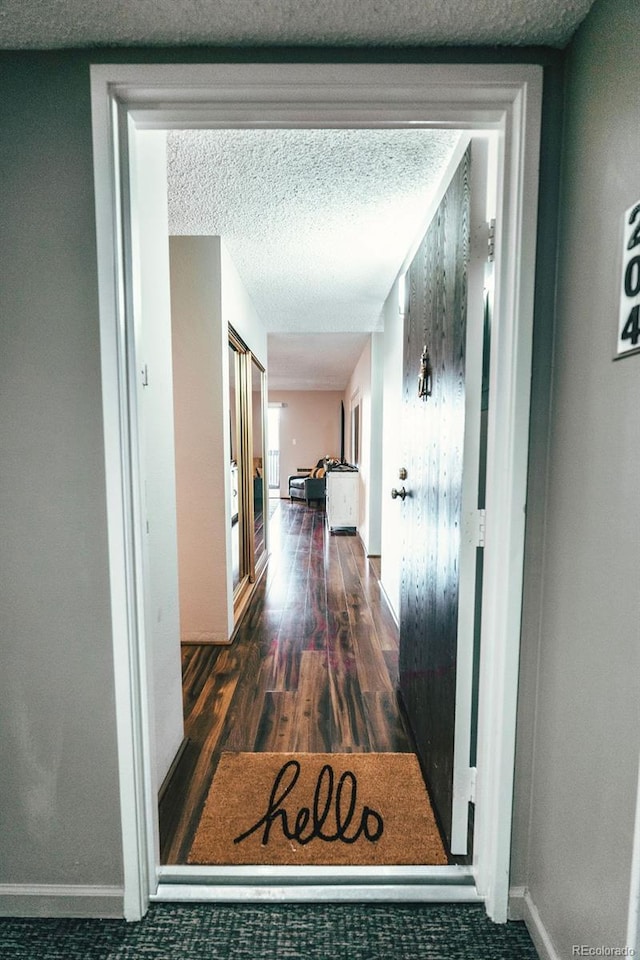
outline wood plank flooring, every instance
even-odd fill
[[[270,561],[231,646],[183,646],[182,657],[186,748],[160,804],[161,862],[184,863],[222,750],[246,751],[379,752],[410,752],[412,748],[396,699],[398,652],[398,635],[372,564],[367,560],[358,536],[327,532],[324,508],[277,500],[270,523]]]

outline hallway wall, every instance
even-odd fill
[[[220,237],[172,236],[170,240],[171,262],[171,317],[174,383],[175,453],[178,562],[180,606],[180,641],[191,643],[228,643],[233,629],[233,595],[230,554],[231,544],[228,526],[230,489],[228,476],[230,460],[229,433],[228,327],[223,318],[221,298],[222,276]]]
[[[513,880],[524,887],[559,958],[570,958],[574,944],[623,948],[625,941],[640,732],[640,595],[636,581],[640,562],[640,514],[636,489],[640,470],[640,354],[612,362],[618,316],[623,212],[640,198],[640,63],[637,46],[640,29],[640,6],[636,0],[598,0],[571,46],[568,59],[557,296],[548,445],[546,509],[543,518],[542,567],[538,578],[529,538],[530,587],[525,606]]]
[[[356,364],[344,393],[345,427],[345,459],[352,464],[356,461],[352,441],[352,413],[355,405],[359,405],[359,460],[358,464],[359,516],[358,532],[368,555],[380,555],[379,509],[379,483],[374,482],[372,467],[379,464],[381,420],[378,400],[382,388],[380,356],[380,335],[371,334]],[[372,481],[378,500],[377,504],[372,502]],[[373,541],[371,535],[371,519],[375,512]],[[375,361],[376,383],[372,376]]]
[[[229,466],[231,460],[229,415],[233,418],[235,412],[229,400],[230,385],[228,333],[230,325],[259,359],[266,363],[266,330],[220,237],[174,236],[170,238],[171,262],[171,290],[176,440],[176,487],[180,598],[180,636],[183,643],[229,643],[234,627],[231,515],[238,510],[232,499]]]
[[[382,528],[381,559],[381,582],[395,618],[399,620],[400,610],[403,545],[398,534],[400,501],[391,499],[390,490],[398,485],[398,469],[402,466],[401,439],[399,428],[402,408],[403,361],[403,339],[404,317],[399,308],[399,281],[396,280],[383,306],[384,334],[383,348],[384,354],[383,395],[383,451],[381,472],[382,478],[381,524]]]
[[[37,909],[59,913],[80,900],[90,912],[121,914],[122,855],[108,562],[89,79],[87,63],[61,55],[0,55],[0,230],[0,425],[1,469],[0,626],[2,665],[0,672],[0,913]],[[64,896],[45,902],[33,892],[36,884],[65,885]]]

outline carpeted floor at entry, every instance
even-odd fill
[[[406,753],[346,754],[286,753],[225,753],[221,757],[188,858],[191,864],[237,865],[242,864],[298,865],[392,865],[406,864],[445,865],[447,859],[415,754]]]
[[[536,960],[537,955],[523,923],[497,925],[488,920],[481,905],[390,905],[371,904],[154,905],[141,923],[133,924],[112,920],[0,920],[0,956],[5,960],[329,960],[511,960]]]

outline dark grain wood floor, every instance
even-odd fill
[[[406,752],[412,749],[396,699],[398,648],[397,630],[381,593],[374,566],[366,559],[358,536],[327,532],[324,509],[299,502],[277,501],[270,523],[270,562],[231,646],[184,646],[182,656],[186,748],[160,804],[161,862],[184,864],[221,751]]]

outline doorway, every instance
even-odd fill
[[[131,919],[143,912],[150,897],[175,899],[179,883],[200,883],[200,897],[261,896],[255,873],[234,874],[234,890],[219,877],[169,876],[159,869],[154,827],[153,781],[149,753],[149,652],[145,653],[145,623],[135,599],[145,582],[144,552],[138,538],[144,523],[134,491],[140,488],[139,466],[131,455],[132,401],[138,390],[137,361],[128,324],[130,260],[128,216],[121,158],[128,156],[127,120],[134,140],[136,125],[162,128],[185,123],[239,123],[371,125],[438,124],[498,131],[500,139],[499,245],[496,260],[496,311],[492,344],[492,379],[496,404],[488,440],[488,487],[498,510],[487,504],[487,537],[491,534],[492,550],[486,557],[483,614],[483,661],[480,672],[478,747],[483,775],[476,794],[478,840],[471,879],[494,919],[506,918],[510,817],[517,676],[530,353],[534,263],[541,70],[531,67],[313,66],[220,66],[206,67],[96,67],[92,71],[96,166],[103,373],[115,654],[121,665],[116,671],[124,831],[126,910]],[[337,882],[342,897],[389,896],[388,878],[375,873],[360,877],[312,872],[268,876],[268,893],[296,899],[322,897]],[[442,881],[418,869],[409,881],[406,871],[395,876],[394,896],[415,899],[442,898]],[[469,898],[471,888],[454,875],[446,877],[446,898]],[[265,89],[271,85],[274,107],[265,110]],[[284,89],[296,96],[282,100]]]
[[[182,652],[186,750],[163,794],[160,809],[160,842],[162,865],[196,862],[191,855],[195,832],[214,802],[206,798],[218,790],[232,750],[247,768],[258,761],[252,754],[300,752],[331,755],[331,764],[342,763],[354,753],[412,752],[396,698],[398,684],[396,631],[377,631],[385,622],[379,608],[371,608],[369,592],[380,588],[360,573],[363,557],[348,548],[345,556],[335,552],[345,541],[324,535],[322,498],[309,500],[318,511],[303,511],[301,504],[291,512],[291,526],[280,510],[280,531],[270,566],[286,570],[292,586],[269,574],[267,590],[246,611],[252,625],[251,635],[235,630],[232,651],[185,648]],[[247,348],[230,328],[228,350],[229,399],[218,415],[230,420],[232,582],[235,596],[243,587],[246,562],[250,571],[251,549],[245,542],[252,504],[241,494],[248,472],[243,425],[246,411]],[[332,502],[330,526],[359,526],[359,510],[348,507],[362,477],[367,484],[373,437],[369,398],[376,385],[365,364],[359,364],[355,390],[350,391],[351,427],[348,460],[361,471],[330,473],[326,479]],[[171,237],[173,330],[195,327],[195,303],[205,280],[177,255],[187,244],[194,258],[207,239]],[[433,139],[429,130],[410,133],[384,132],[385,159],[390,156],[395,174],[391,190],[398,195],[404,187],[402,165],[409,142],[417,152],[419,140],[431,160]],[[460,157],[467,157],[467,137],[447,131],[452,153],[435,186],[443,195],[432,221],[439,221],[451,208],[449,180]],[[463,231],[463,242],[452,248],[454,258],[459,258],[457,299],[465,313],[469,210],[448,215],[448,222]],[[389,827],[377,862],[386,863],[382,856],[410,856],[425,866],[444,861],[447,854],[440,841],[401,855],[402,843],[391,843]],[[198,388],[193,379],[201,356],[212,349],[192,332],[190,364],[180,357],[189,394]],[[349,131],[350,160],[356,141],[370,165],[376,132]],[[315,417],[322,411],[321,394],[316,393],[302,428],[312,436]],[[365,841],[349,849],[351,863],[371,859],[372,849]],[[335,483],[351,493],[337,523]],[[487,187],[476,182],[478,217],[485,216]],[[408,256],[417,235],[414,228],[404,234],[403,258]],[[418,214],[418,231],[425,229],[422,220],[435,204],[433,193]],[[174,172],[169,178],[169,201],[182,186]],[[187,467],[190,472],[200,473],[203,444],[198,444],[197,459]],[[338,418],[333,417],[334,435],[320,449],[336,449]],[[209,509],[216,503],[215,486],[207,491],[206,502]],[[262,421],[259,401],[252,422],[253,430]],[[431,806],[424,819],[437,834]],[[314,492],[323,493],[325,477],[315,480]],[[222,859],[224,866],[234,862],[232,847]],[[299,849],[296,860],[304,864],[310,853]],[[244,150],[255,150],[254,140],[244,137]],[[184,458],[180,458],[179,489],[183,486]],[[313,131],[313,137],[323,143],[326,131]],[[332,167],[334,178],[340,178],[340,161]],[[215,251],[226,238],[221,229],[221,242],[209,241]],[[424,787],[414,806],[427,801]],[[234,213],[241,200],[231,191]],[[198,330],[207,329],[206,316],[199,319]],[[326,841],[315,838],[312,854]],[[237,767],[234,780],[242,779],[243,766]],[[219,298],[214,295],[208,298],[212,311]],[[272,784],[264,784],[263,806]],[[250,393],[259,398],[259,379]],[[200,555],[199,578],[207,558]],[[286,142],[291,149],[295,132],[290,132]],[[211,378],[215,372],[216,358],[211,356]],[[189,312],[181,293],[188,290]],[[194,205],[201,203],[193,183]],[[411,443],[421,445],[420,436],[413,434]],[[446,326],[446,310],[437,319]],[[368,770],[382,761],[371,758]],[[292,408],[301,401],[292,393]],[[186,507],[194,511],[193,494]],[[435,397],[439,394],[440,378],[435,385]],[[219,821],[227,829],[228,815]],[[395,290],[388,294],[395,307]],[[296,543],[293,560],[289,543]],[[385,808],[385,821],[394,823]],[[454,852],[466,856],[466,847]],[[452,230],[446,230],[449,247]],[[207,133],[212,142],[217,131]],[[225,202],[217,196],[217,208]],[[245,212],[244,221],[254,220]]]

